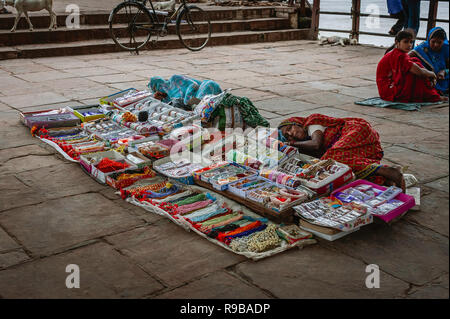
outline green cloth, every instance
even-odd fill
[[[265,118],[261,116],[257,109],[250,100],[246,97],[238,97],[228,93],[225,96],[221,103],[223,105],[227,107],[231,107],[235,105],[238,105],[242,116],[246,124],[252,127],[260,126],[269,127],[269,122]]]
[[[226,118],[225,109],[224,105],[218,105],[220,106],[216,108],[211,115],[211,120],[215,119],[218,115],[219,117],[218,129],[221,131],[224,131],[226,127]]]
[[[389,107],[391,108],[404,110],[411,111],[420,110],[422,106],[435,105],[437,104],[448,103],[443,101],[439,102],[425,103],[414,103],[392,102],[383,100],[379,97],[374,97],[376,98],[371,98],[356,102],[355,103],[355,104],[367,106],[373,106],[383,108]]]
[[[224,131],[226,127],[226,118],[225,107],[230,108],[237,106],[246,125],[253,127],[261,126],[268,127],[270,126],[269,122],[259,113],[257,109],[250,100],[246,97],[238,97],[231,94],[227,93],[223,99],[219,107],[215,109],[211,115],[211,120],[212,120],[219,116],[218,130]]]

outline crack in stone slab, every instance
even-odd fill
[[[340,250],[336,247],[332,246],[331,245],[332,242],[319,241],[318,244],[325,249],[331,250],[344,255],[355,260],[357,260],[365,264],[366,265],[373,264],[368,262],[364,259],[364,257],[359,258],[350,254]],[[379,270],[388,275],[398,280],[407,284],[411,285],[413,284],[400,278],[396,276],[385,270],[381,269],[379,266]]]
[[[279,299],[279,297],[277,296],[269,290],[261,287],[254,283],[252,279],[248,276],[242,272],[237,269],[237,266],[242,263],[248,262],[249,261],[244,261],[238,264],[232,265],[230,267],[226,267],[225,270],[226,271],[230,273],[235,273],[235,276],[239,277],[240,279],[241,280],[247,284],[260,290],[271,298],[274,299]]]

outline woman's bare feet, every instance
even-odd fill
[[[441,96],[440,99],[440,101],[448,101],[449,99],[449,98],[445,96]]]
[[[404,193],[406,189],[405,185],[405,181],[401,172],[400,169],[393,167],[382,167],[378,169],[377,174],[385,178],[386,180],[386,184],[389,186],[396,186],[401,188]]]

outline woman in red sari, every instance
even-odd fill
[[[400,31],[396,36],[394,49],[385,54],[378,64],[376,76],[376,80],[380,97],[385,101],[406,102],[435,102],[447,99],[440,96],[437,90],[433,87],[436,82],[436,75],[422,66],[420,59],[408,56],[408,53],[413,47],[414,34],[407,30]]]
[[[368,122],[360,118],[334,118],[319,114],[313,114],[305,118],[299,117],[292,117],[282,122],[279,126],[279,131],[282,135],[282,139],[286,139],[290,145],[297,147],[301,153],[324,159],[330,158],[347,165],[352,169],[358,179],[368,179],[378,184],[393,185],[400,187],[404,190],[405,186],[402,173],[396,168],[379,165],[384,154],[381,145],[379,135],[371,126]]]

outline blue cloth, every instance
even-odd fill
[[[173,75],[169,80],[165,80],[161,77],[157,76],[151,78],[148,87],[154,92],[160,91],[168,95],[163,101],[167,103],[176,98],[182,98],[185,105],[187,105],[190,99],[196,97],[194,98],[202,99],[206,95],[210,94],[215,95],[221,93],[222,91],[220,87],[216,82],[209,80],[201,81],[181,75]]]
[[[439,52],[433,51],[430,46],[430,41],[434,33],[439,30],[444,30],[440,27],[436,27],[431,29],[427,37],[427,40],[414,48],[413,52],[418,56],[426,68],[438,74],[442,70],[446,70],[447,68],[446,62],[449,58],[449,45],[448,40],[446,35],[445,37],[444,44]],[[445,79],[437,81],[436,89],[444,92],[448,91],[449,87],[449,75],[447,70]]]
[[[282,141],[280,142],[285,142],[287,141],[283,134],[282,133],[281,129],[278,129],[278,140]]]
[[[403,11],[402,1],[400,0],[387,0],[388,13],[391,14],[396,14],[402,11]]]
[[[409,103],[384,101],[379,97],[373,97],[375,98],[371,98],[360,101],[354,102],[358,105],[371,106],[383,108],[389,107],[390,108],[399,109],[409,111],[416,111],[420,110],[423,106],[435,105],[440,104],[447,103],[449,102],[443,101],[427,103]]]

